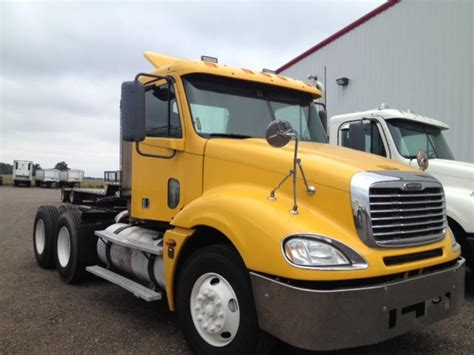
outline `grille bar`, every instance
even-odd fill
[[[414,215],[410,215],[404,216],[406,215],[400,215],[399,217],[401,220],[414,219],[426,217],[426,218],[431,217],[436,217],[443,216],[443,212],[439,212],[441,213],[428,214]],[[393,216],[389,216],[391,217],[378,217],[372,218],[372,222],[377,221],[393,220]],[[393,211],[388,211],[391,212]]]
[[[415,226],[428,225],[432,224],[445,223],[441,221],[426,220],[428,221],[407,222],[409,223],[402,222],[404,223],[383,224],[373,225],[373,228],[382,229],[391,228],[395,228],[408,227]]]
[[[394,201],[388,200],[390,201],[372,202],[370,204],[371,206],[375,205],[399,204],[397,205],[406,205],[411,204],[409,205],[418,204],[428,204],[441,203],[445,200],[443,199],[439,199],[437,200],[433,200],[413,201],[402,201],[392,200]]]
[[[423,228],[412,230],[402,230],[387,232],[378,232],[374,233],[374,236],[380,236],[395,235],[400,234],[405,235],[409,234],[425,232],[430,231],[436,231],[440,229],[440,227],[432,227],[428,228]],[[442,222],[442,224],[441,228],[444,228],[444,222]]]
[[[401,197],[405,198],[411,197],[409,198],[420,197],[424,197],[422,198],[431,197],[443,197],[443,193],[437,193],[417,194],[409,194],[406,193],[402,194],[377,194],[371,195],[371,198],[397,198]]]
[[[406,208],[400,209],[402,208],[379,210],[372,210],[372,214],[377,213],[399,213],[410,212],[427,211],[444,209],[444,204],[441,204],[443,205],[433,207],[415,208]]]

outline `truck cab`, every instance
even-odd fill
[[[33,168],[33,161],[18,160],[14,160],[13,165],[13,170],[12,174],[13,178],[14,186],[25,186],[30,187],[32,182]]]
[[[36,260],[41,267],[55,267],[64,283],[78,282],[88,272],[116,284],[148,302],[166,300],[171,311],[176,311],[179,324],[193,352],[200,354],[245,354],[268,350],[273,336],[301,349],[330,350],[374,344],[456,314],[464,303],[464,259],[460,257],[460,248],[447,227],[442,185],[437,179],[416,169],[389,159],[328,144],[326,135],[313,101],[321,96],[320,90],[311,85],[273,73],[223,65],[214,58],[205,57],[200,60],[186,60],[146,51],[145,56],[155,69],[149,73],[138,73],[132,81],[123,82],[121,99],[122,169],[121,197],[128,205],[119,211],[113,197],[96,203],[100,206],[75,208],[44,206],[38,210],[33,230]],[[420,210],[428,204],[435,217]]]
[[[414,167],[418,167],[417,158],[417,153],[421,151],[425,152],[429,161],[426,172],[437,178],[443,185],[447,203],[446,207],[449,225],[462,247],[463,253],[469,265],[474,268],[474,221],[472,217],[474,213],[474,164],[456,161],[442,133],[450,128],[446,124],[438,120],[411,112],[392,109],[383,104],[378,109],[334,116],[329,121],[329,135],[330,143],[363,151],[381,156]]]

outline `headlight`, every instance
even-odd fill
[[[367,268],[367,264],[363,258],[356,252],[344,244],[333,239],[316,235],[295,235],[285,239],[283,243],[283,251],[285,256],[288,261],[296,266],[302,267],[328,269],[360,269]]]

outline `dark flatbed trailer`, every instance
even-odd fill
[[[104,188],[100,189],[95,188],[86,188],[64,187],[61,191],[61,201],[77,205],[82,204],[95,204],[99,200],[108,197],[119,197],[121,186],[121,171],[104,171]]]

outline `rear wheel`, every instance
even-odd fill
[[[227,354],[266,353],[271,345],[268,336],[259,329],[248,272],[238,254],[230,247],[226,245],[217,245],[200,249],[192,255],[181,270],[177,286],[177,296],[176,303],[179,323],[186,339],[196,353],[201,354]]]
[[[93,222],[85,222],[81,220],[81,212],[78,208],[71,206],[63,206],[64,210],[61,214],[58,223],[55,245],[55,265],[62,280],[67,283],[76,283],[82,281],[87,274],[85,268],[90,265],[96,265],[99,261],[96,250],[97,244],[97,238],[94,234],[95,230],[100,230],[104,229],[110,224],[109,221]]]
[[[75,205],[83,203],[81,194],[76,192],[73,190],[72,189],[69,193],[69,202]]]
[[[59,213],[55,206],[40,206],[37,212],[35,219],[33,231],[33,244],[35,257],[39,266],[46,269],[53,268],[55,264],[54,257],[54,238],[56,233]]]
[[[472,250],[471,246],[468,241],[466,233],[462,227],[456,222],[450,219],[449,221],[449,225],[454,235],[456,240],[461,246],[462,255],[466,260],[466,264],[471,270],[474,274],[474,250]]]

